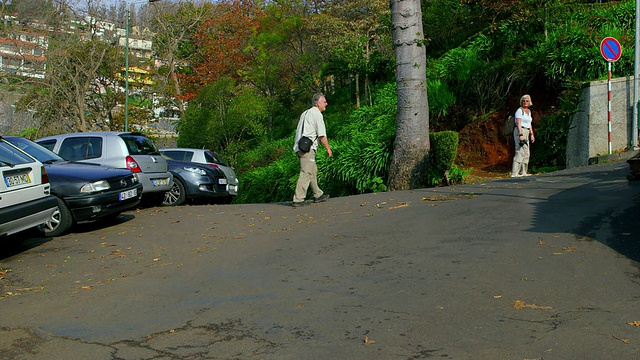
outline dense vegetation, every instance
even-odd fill
[[[520,9],[519,15],[496,20],[451,48],[429,51],[428,90],[432,129],[436,135],[442,132],[459,131],[474,121],[484,121],[494,112],[512,112],[521,94],[530,93],[537,99],[547,101],[546,106],[541,109],[537,132],[538,145],[532,159],[533,167],[563,166],[566,138],[571,118],[576,108],[580,88],[584,82],[606,78],[606,65],[599,52],[600,41],[607,36],[614,36],[628,49],[633,48],[635,4],[631,1],[602,4],[585,4],[547,1],[546,6]],[[320,182],[331,194],[342,195],[383,190],[394,141],[396,102],[394,86],[380,80],[377,86],[380,90],[373,93],[371,104],[352,111],[337,105],[328,109],[326,115],[335,157],[328,159],[319,153]],[[290,150],[293,140],[290,133],[288,138],[275,142],[266,142],[238,157],[236,163],[241,173],[245,192],[239,200],[248,202],[290,200],[298,170],[296,157]],[[441,152],[440,157],[431,156],[431,169],[425,174],[424,185],[429,186],[441,184],[444,176],[459,180],[466,173],[455,166],[438,165],[438,161],[455,153],[457,148],[441,149],[444,143],[432,140],[432,155]],[[615,73],[619,76],[633,74],[633,53],[627,50],[615,65]],[[344,94],[329,96],[330,101],[344,101]],[[425,18],[434,17],[426,6]],[[458,137],[444,144],[457,144]]]
[[[316,1],[306,0],[254,1],[226,0],[213,3],[172,2],[161,0],[142,8],[149,25],[155,33],[154,51],[164,62],[157,72],[154,92],[180,111],[178,146],[209,147],[221,153],[236,169],[241,181],[240,202],[269,202],[291,200],[299,167],[293,150],[293,133],[300,113],[307,108],[313,92],[326,92],[329,105],[324,115],[335,156],[329,160],[321,149],[318,158],[321,187],[333,196],[386,190],[387,178],[394,145],[397,109],[390,13],[387,0]],[[635,1],[540,0],[422,0],[432,148],[423,182],[426,187],[460,180],[466,173],[453,163],[459,139],[457,133],[474,122],[491,120],[493,113],[512,112],[521,94],[530,93],[542,118],[537,119],[537,146],[531,162],[533,166],[562,166],[569,121],[576,107],[578,92],[584,82],[606,78],[606,65],[599,52],[600,41],[607,36],[617,37],[625,50],[613,69],[616,76],[633,75],[633,49],[635,22]],[[116,111],[123,95],[117,92],[86,95],[93,85],[90,69],[102,81],[116,83],[121,80],[109,78],[122,57],[98,40],[83,42],[63,31],[52,40],[48,68],[54,70],[48,80],[27,84],[28,94],[20,103],[20,108],[36,115],[40,126],[32,132],[43,135],[51,132],[122,128],[122,114]],[[145,102],[132,98],[131,122],[145,125]],[[12,1],[12,7],[38,0]],[[116,14],[114,7],[102,15]],[[133,21],[144,21],[141,13]],[[17,86],[10,78],[4,83]],[[139,58],[135,65],[145,66]],[[144,96],[141,90],[132,96]]]

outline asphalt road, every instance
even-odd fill
[[[640,229],[640,182],[627,182],[628,166],[624,161],[517,179],[506,179],[462,186],[353,196],[298,208],[277,204],[189,206],[174,208],[146,208],[122,214],[117,223],[84,225],[71,234],[54,239],[3,239],[0,261],[0,358],[5,359],[530,359],[640,359]]]

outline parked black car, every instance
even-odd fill
[[[6,140],[43,163],[49,176],[51,188],[51,194],[57,198],[59,210],[53,214],[52,218],[40,227],[45,236],[58,236],[69,230],[74,223],[89,221],[107,217],[115,218],[123,211],[136,206],[140,201],[142,194],[142,186],[135,175],[130,170],[113,168],[92,164],[67,161],[44,147],[23,137],[7,136]]]
[[[174,180],[171,190],[165,193],[164,199],[162,204],[166,206],[175,206],[183,204],[188,200],[220,200],[226,204],[231,197],[227,189],[227,177],[223,171],[209,166],[188,162],[172,160],[165,156]]]

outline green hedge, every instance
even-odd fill
[[[451,131],[443,131],[441,132],[434,132],[430,133],[430,145],[431,147],[429,155],[430,166],[426,172],[425,177],[425,186],[429,187],[450,184],[454,182],[460,182],[468,173],[457,168],[454,163],[458,151],[459,137],[457,132]]]

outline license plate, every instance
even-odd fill
[[[219,180],[218,178],[218,183],[221,185],[226,185],[227,183],[227,179],[225,178],[220,178]]]
[[[130,190],[119,193],[119,200],[121,201],[136,197],[137,195],[137,189],[134,189]]]
[[[5,184],[9,187],[25,184],[30,184],[31,180],[28,174],[19,174],[21,175],[6,176],[5,179]]]
[[[168,185],[168,179],[153,179],[152,182],[153,186],[164,186]]]

